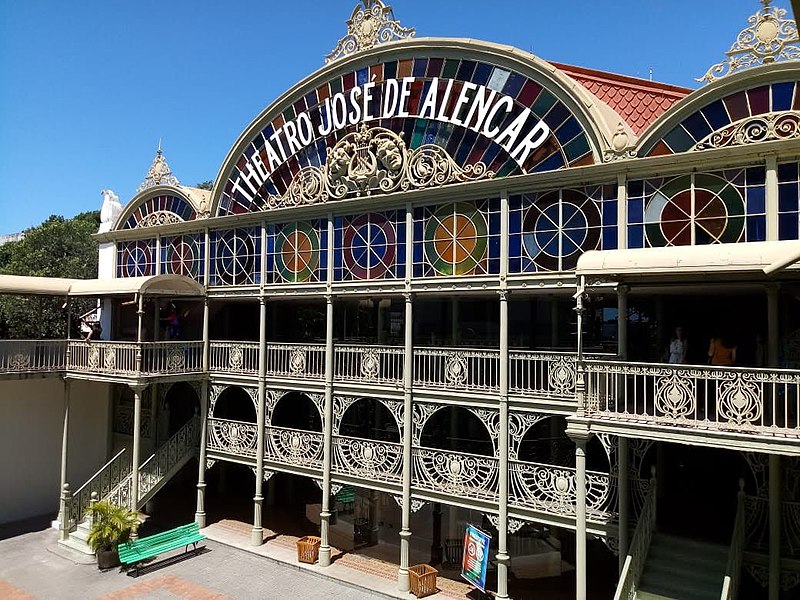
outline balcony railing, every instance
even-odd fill
[[[499,461],[496,457],[484,456],[415,446],[412,450],[413,461],[412,486],[417,489],[442,494],[496,502],[498,498],[499,470]]]
[[[81,341],[69,341],[70,357],[68,370],[81,372],[92,373],[136,376],[138,373],[136,369],[136,358],[138,346],[135,342]]]
[[[7,340],[2,342],[2,350],[0,350],[0,373],[35,373],[57,371],[63,370],[65,366],[66,340]]]
[[[414,348],[414,388],[428,388],[491,392],[497,390],[499,385],[499,350],[478,350],[454,348]]]
[[[589,361],[587,365],[587,417],[600,418],[752,434],[765,433],[796,437],[800,436],[800,371],[737,368],[725,367]]]
[[[219,341],[210,343],[210,371],[217,373],[224,373],[254,375],[258,373],[259,363],[259,344],[254,342]]]
[[[322,469],[323,447],[323,433],[272,426],[266,426],[267,451],[266,456],[269,460],[291,466],[308,467]]]
[[[343,381],[357,383],[402,384],[403,376],[404,348],[400,347],[382,346],[336,345],[334,355],[334,377],[336,381]]]
[[[196,373],[202,371],[203,341],[166,341],[164,342],[142,343],[142,371],[152,374]]]
[[[324,380],[325,372],[325,344],[287,344],[270,342],[267,347],[266,374],[270,377],[310,379]]]
[[[244,457],[256,457],[258,430],[256,424],[232,420],[209,418],[208,422],[207,447],[209,451],[221,452]]]
[[[333,436],[333,461],[332,472],[339,474],[352,476],[364,481],[382,481],[398,484],[402,483],[402,462],[403,448],[402,444],[341,436]]]

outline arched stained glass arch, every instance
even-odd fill
[[[387,213],[369,213],[352,217],[335,217],[334,260],[334,274],[337,281],[391,278],[403,278],[405,274],[405,211],[391,211]]]
[[[800,133],[800,82],[782,81],[735,92],[712,102],[688,116],[661,137],[646,141],[639,152],[640,156],[668,155],[690,151],[793,137]]]
[[[633,248],[761,241],[766,240],[765,170],[762,166],[709,173],[686,174],[674,177],[632,181],[628,182],[628,247]]]
[[[443,150],[461,167],[482,163],[498,177],[523,173],[539,172],[594,163],[592,142],[580,119],[559,96],[556,83],[541,75],[527,76],[513,69],[474,58],[450,58],[450,56],[424,55],[382,62],[339,74],[287,102],[283,109],[250,138],[233,160],[216,209],[216,215],[236,214],[275,208],[277,198],[283,198],[302,169],[324,165],[329,150],[346,135],[355,131],[362,125],[385,128],[400,135],[410,150],[430,143]],[[537,145],[526,151],[519,146],[529,133]],[[403,106],[393,111],[395,93],[403,94]],[[540,140],[534,131],[538,123],[544,135]]]
[[[197,215],[191,204],[181,197],[174,195],[158,195],[146,199],[132,212],[123,225],[121,229],[130,229],[178,221],[190,221],[196,219]]]
[[[200,234],[186,234],[188,235],[161,238],[161,273],[182,275],[197,279],[203,276],[204,256],[204,236]]]
[[[489,199],[476,202],[465,201],[434,207],[420,207],[414,210],[414,275],[420,277],[482,274],[499,274],[500,199]]]
[[[259,284],[261,280],[260,266],[261,244],[261,229],[254,227],[211,232],[211,285],[252,285]]]
[[[604,249],[615,249],[617,245],[617,203],[616,186],[608,185],[510,196],[509,201],[509,273],[523,273],[545,271],[566,271],[574,269],[581,254],[587,250]]]
[[[153,239],[147,239],[124,242],[117,243],[117,277],[138,277],[155,275],[156,271],[156,241]]]
[[[271,225],[269,230],[267,252],[267,268],[269,275],[268,281],[272,283],[295,283],[324,281],[326,277],[328,248],[327,220],[312,220],[295,222],[279,225]]]

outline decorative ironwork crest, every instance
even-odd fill
[[[231,369],[238,370],[242,368],[243,364],[243,351],[241,345],[234,345],[230,347],[228,358],[228,364]]]
[[[149,214],[136,224],[136,228],[143,228],[169,224],[180,223],[184,221],[175,213],[168,211],[156,211]]]
[[[694,150],[701,150],[751,144],[774,140],[795,139],[800,137],[800,112],[794,111],[781,112],[755,116],[730,125],[711,134],[703,140],[695,145]]]
[[[379,376],[380,368],[380,359],[377,352],[373,349],[367,349],[362,352],[360,370],[362,376],[367,380],[374,380]]]
[[[411,38],[415,35],[415,29],[402,27],[395,18],[391,6],[387,6],[380,0],[362,0],[362,4],[355,7],[350,18],[346,23],[348,27],[347,33],[338,43],[332,52],[325,57],[325,62],[329,63],[339,58],[372,48],[376,45],[396,40]]]
[[[727,420],[731,423],[739,426],[749,424],[761,417],[763,410],[763,396],[761,387],[753,381],[746,381],[746,374],[736,373],[734,379],[721,382],[717,404],[720,417]]]
[[[412,498],[411,501],[410,512],[415,513],[428,502],[418,499]],[[400,508],[402,508],[403,504],[403,496],[392,496]]]
[[[399,190],[422,189],[457,182],[463,182],[495,177],[483,162],[477,162],[471,165],[459,166],[443,148],[432,144],[425,144],[411,151],[400,134],[381,127],[372,127],[362,124],[357,130],[346,135],[327,151],[327,162],[323,167],[309,166],[299,171],[283,196],[269,196],[264,206],[265,210],[326,202],[330,199],[340,200],[350,195],[358,197],[370,196],[373,192],[388,193]]]
[[[655,407],[658,412],[671,419],[679,419],[693,413],[695,408],[696,388],[695,381],[681,375],[680,371],[672,370],[662,379],[657,380],[655,394]]]
[[[511,517],[507,518],[507,530],[509,534],[513,534],[518,532],[519,530],[527,524],[525,521]],[[499,516],[496,514],[484,513],[487,518],[492,524],[495,528],[499,530]]]
[[[143,181],[137,189],[137,194],[154,186],[163,185],[177,186],[181,183],[173,174],[167,163],[159,144],[156,155]]]
[[[183,372],[185,365],[185,358],[183,349],[179,347],[172,347],[169,351],[167,359],[167,367],[169,372]]]
[[[523,438],[531,427],[540,421],[546,418],[546,415],[535,413],[525,413],[511,412],[509,415],[509,424],[508,424],[510,440],[509,447],[509,457],[513,460],[518,459],[519,447]]]
[[[31,360],[30,353],[21,351],[12,355],[9,362],[10,369],[14,371],[21,371],[25,370],[29,368]]]
[[[306,367],[306,354],[304,349],[297,348],[292,351],[289,362],[289,369],[291,374],[298,376],[304,374]]]
[[[710,83],[736,71],[782,60],[795,60],[800,58],[800,50],[797,27],[795,21],[785,18],[787,10],[771,7],[771,0],[761,0],[763,8],[747,19],[750,26],[740,32],[736,41],[726,53],[727,59],[710,67],[704,76],[696,81]]]
[[[468,367],[466,358],[460,353],[452,352],[454,353],[448,353],[445,366],[445,379],[447,383],[456,386],[462,386],[466,384],[468,373]]]
[[[116,349],[112,346],[107,348],[104,354],[104,368],[107,370],[112,371],[116,369]]]
[[[562,355],[553,360],[549,366],[548,381],[550,387],[553,393],[559,395],[567,395],[574,392],[576,376],[576,369],[575,358],[571,356]]]

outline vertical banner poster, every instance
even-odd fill
[[[489,548],[491,536],[473,525],[468,524],[465,531],[462,566],[462,577],[485,593],[487,565],[488,566],[489,552]]]

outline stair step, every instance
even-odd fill
[[[667,549],[676,549],[697,551],[698,555],[719,555],[727,558],[728,547],[723,545],[700,541],[689,538],[683,538],[666,534],[656,533],[653,537],[651,543],[651,548],[655,547],[659,547]]]
[[[58,543],[63,546],[64,546],[88,556],[94,556],[95,554],[87,544],[81,540],[73,538],[72,533],[67,540],[59,540]]]
[[[639,600],[677,600],[669,596],[665,596],[641,590],[636,591],[636,599]]]

